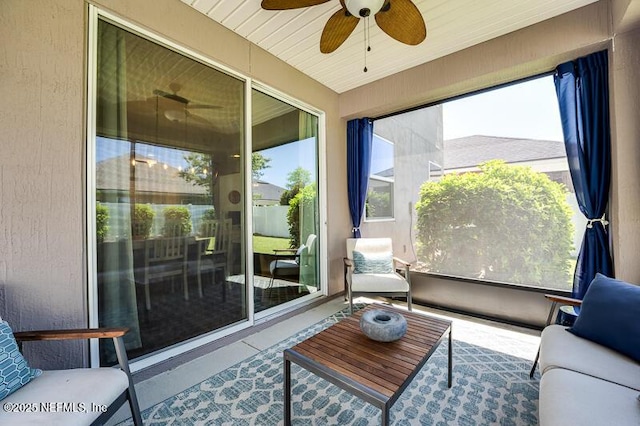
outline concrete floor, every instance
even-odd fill
[[[233,365],[262,351],[333,314],[348,306],[340,296],[275,324],[222,347],[136,383],[136,388],[140,409],[144,410],[176,394]],[[494,346],[494,349],[517,356],[533,360],[539,343],[539,332],[508,325],[427,308],[414,304],[414,310],[453,320],[453,340],[462,340],[469,343]],[[107,424],[113,425],[130,417],[129,407],[125,404]],[[507,347],[515,336],[519,342],[517,346]],[[406,310],[406,304],[393,302],[395,306]],[[362,301],[372,301],[363,297]]]

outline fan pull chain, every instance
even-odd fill
[[[370,25],[369,16],[365,17],[364,39],[365,44],[364,59],[364,67],[363,72],[367,72],[368,71],[367,66],[367,52],[371,51],[370,42],[370,28],[369,23]]]

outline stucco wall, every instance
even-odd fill
[[[616,277],[640,284],[640,263],[637,258],[640,251],[640,82],[638,78],[640,66],[640,29],[615,36],[614,45],[610,56],[612,107],[612,164],[613,168],[612,183],[612,234]]]
[[[15,330],[86,326],[86,297],[83,193],[84,189],[84,109],[83,90],[85,79],[85,8],[82,1],[3,1],[0,18],[0,137],[0,315],[7,319]],[[81,363],[82,354],[75,345],[57,345],[61,349],[53,351],[42,350],[36,365],[65,365]],[[39,350],[48,347],[49,343],[37,343]]]

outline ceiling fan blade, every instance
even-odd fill
[[[157,96],[161,96],[167,99],[168,99],[185,104],[186,104],[190,101],[189,100],[185,98],[174,93],[165,92],[165,91],[158,89],[153,90],[153,94]]]
[[[330,53],[336,50],[348,37],[352,33],[359,21],[359,19],[347,13],[346,9],[341,9],[333,14],[330,19],[326,23],[321,36],[320,45],[320,51],[323,53]]]
[[[422,42],[426,37],[426,26],[423,18],[419,10],[411,0],[387,0],[387,2],[379,12],[375,16],[376,24],[387,34],[396,40],[409,45],[416,45]]]
[[[188,109],[221,109],[225,107],[219,105],[203,104],[192,104],[190,103],[186,105],[187,110]]]
[[[261,7],[266,10],[284,10],[300,8],[312,6],[317,5],[328,2],[330,0],[262,0]]]

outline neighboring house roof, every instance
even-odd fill
[[[389,178],[393,178],[394,176],[394,168],[392,167],[373,174],[376,176]]]
[[[444,147],[444,163],[443,168],[447,170],[474,167],[481,163],[494,159],[501,159],[508,163],[515,163],[537,161],[567,157],[563,141],[558,141],[512,138],[480,135],[470,136],[443,141]]]
[[[276,185],[263,181],[253,181],[253,188],[254,196],[259,194],[258,200],[266,201],[267,200],[274,200],[279,202],[281,196],[285,189]]]
[[[206,188],[186,181],[178,175],[179,169],[169,166],[165,169],[161,163],[156,163],[150,168],[146,162],[153,159],[137,156],[135,172],[136,191],[147,192],[181,194],[207,194]],[[96,186],[98,190],[120,190],[129,191],[131,167],[129,154],[102,160],[96,164]]]

